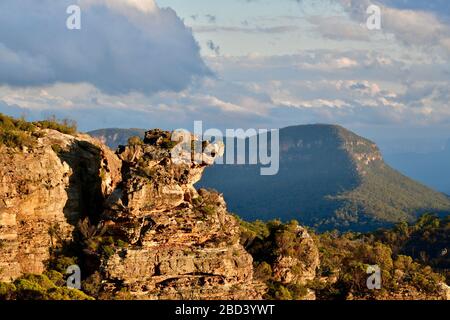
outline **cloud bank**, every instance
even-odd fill
[[[179,91],[185,89],[193,80],[210,74],[199,53],[199,48],[192,34],[172,9],[159,9],[153,0],[71,0],[1,0],[0,5],[0,85],[6,85],[15,87],[51,85],[57,83],[90,83],[102,91],[111,94],[122,94],[134,91],[149,94],[164,90]],[[81,30],[67,30],[66,21],[69,16],[66,12],[67,7],[75,2],[81,7]]]

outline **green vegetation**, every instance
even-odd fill
[[[300,300],[306,296],[308,292],[308,290],[305,286],[299,285],[294,284],[285,286],[278,282],[269,281],[267,282],[268,288],[268,292],[265,297],[265,299],[278,300]]]
[[[55,270],[56,272],[65,273],[68,267],[74,265],[78,265],[79,261],[78,257],[71,256],[67,256],[63,254],[58,254],[60,255],[55,256],[55,258],[50,261],[49,262],[49,269],[51,270]]]
[[[311,262],[308,253],[309,248],[303,245],[298,223],[297,221],[292,221],[288,224],[284,224],[277,220],[271,221],[266,223],[259,221],[251,223],[239,220],[241,225],[241,242],[253,257],[254,261],[254,277],[260,281],[265,282],[268,287],[268,291],[265,296],[264,299],[289,300],[295,300],[304,298],[308,293],[307,286],[297,283],[292,283],[286,284],[278,281],[274,274],[273,267],[278,257],[288,257],[296,259],[302,263],[307,264]],[[295,264],[291,269],[293,276],[301,276],[303,271]]]
[[[348,232],[342,234],[336,231],[317,234],[308,230],[319,250],[320,264],[315,279],[302,286],[294,283],[286,284],[275,281],[273,270],[274,263],[279,256],[286,256],[296,258],[308,264],[308,253],[296,234],[297,224],[294,220],[286,225],[278,221],[263,222],[259,221],[252,223],[241,221],[241,242],[254,259],[254,277],[268,285],[267,299],[299,299],[306,295],[308,288],[314,290],[318,299],[332,300],[337,299],[389,299],[401,297],[406,291],[412,295],[408,298],[438,297],[441,289],[440,284],[449,281],[450,256],[447,252],[449,243],[450,215],[443,219],[430,215],[424,215],[413,226],[403,222],[390,229],[365,234]],[[376,265],[380,267],[382,280],[382,290],[368,290],[366,283],[368,276],[366,272],[369,265]],[[302,270],[295,267],[290,268],[293,275],[301,274]]]
[[[437,296],[440,289],[439,284],[445,280],[442,275],[433,271],[431,267],[414,262],[412,258],[408,256],[393,254],[392,249],[389,245],[381,242],[371,235],[364,235],[348,233],[341,235],[327,233],[316,237],[321,256],[321,265],[318,278],[327,277],[333,281],[317,281],[311,284],[312,288],[316,290],[319,299],[343,299],[351,297],[358,299],[380,299],[394,296],[405,290],[428,296]],[[369,265],[378,265],[381,271],[382,285],[381,290],[369,290],[366,285],[367,275],[366,270]]]
[[[65,119],[60,121],[53,117],[47,120],[35,122],[28,122],[23,119],[15,119],[0,113],[0,144],[10,148],[32,147],[40,135],[37,129],[51,129],[59,131],[66,134],[75,134],[77,130],[75,122],[70,120]]]
[[[48,119],[43,121],[33,122],[34,125],[42,129],[50,129],[58,131],[62,133],[72,135],[76,133],[77,131],[77,125],[75,121],[67,119],[58,120],[55,116],[53,116]]]
[[[361,183],[356,189],[334,197],[334,199],[341,201],[346,204],[336,211],[338,216],[340,216],[344,221],[346,216],[350,216],[359,211],[367,214],[377,219],[390,222],[413,221],[416,217],[429,211],[440,212],[450,212],[450,203],[449,198],[442,194],[434,191],[402,175],[396,171],[384,165],[377,165],[368,167],[365,176],[363,176]]]
[[[164,139],[161,143],[161,147],[168,150],[172,150],[179,142],[173,141],[168,139]]]
[[[193,200],[193,204],[197,212],[201,213],[203,215],[203,219],[207,219],[216,213],[216,209],[219,204],[220,206],[220,194],[213,190],[209,191],[202,189],[199,192],[200,196],[194,199]]]
[[[380,241],[387,244],[391,247],[394,254],[410,256],[416,261],[422,264],[431,266],[434,270],[438,271],[446,276],[447,283],[450,283],[450,254],[449,250],[450,236],[450,215],[441,219],[434,215],[424,214],[414,225],[409,225],[405,223],[400,223],[395,228],[388,230],[381,230],[374,233],[374,236]]]
[[[0,282],[0,300],[82,300],[92,300],[94,299],[79,290],[67,288],[63,275],[55,271],[50,271],[40,275],[28,274],[17,279],[12,283],[6,283]]]
[[[35,140],[32,134],[35,132],[35,126],[29,123],[22,119],[15,119],[7,116],[0,113],[0,145],[4,145],[7,147],[13,148],[27,146],[32,146]]]
[[[100,256],[107,257],[111,257],[115,253],[117,248],[124,248],[128,246],[128,244],[122,240],[107,234],[107,230],[106,226],[101,223],[96,225],[92,224],[88,218],[83,219],[85,220],[80,221],[78,227],[82,237],[83,241],[83,246],[84,250],[87,254]]]
[[[98,297],[101,287],[102,278],[99,272],[95,272],[82,282],[82,290],[87,294],[93,297]]]

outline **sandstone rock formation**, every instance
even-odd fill
[[[189,135],[189,146],[197,146],[200,153],[177,147],[177,143],[172,141],[172,133],[159,130],[148,131],[144,141],[138,140],[130,145],[119,148],[116,154],[98,141],[85,135],[68,135],[52,130],[37,129],[38,140],[31,147],[15,148],[0,147],[0,281],[10,281],[26,273],[43,273],[47,262],[64,244],[73,243],[85,251],[84,256],[80,257],[82,272],[99,274],[101,278],[100,298],[109,298],[123,292],[136,299],[260,299],[263,293],[253,281],[253,259],[239,243],[240,230],[237,220],[227,212],[223,196],[215,192],[194,189],[194,184],[200,180],[204,168],[212,163],[221,146],[206,144]],[[82,238],[84,229],[84,235],[92,239]],[[96,230],[97,223],[102,230]]]
[[[45,262],[49,259],[51,251],[59,246],[65,241],[71,241],[73,231],[80,217],[88,215],[91,208],[102,205],[101,199],[113,191],[120,172],[120,162],[110,150],[88,136],[82,135],[73,136],[50,130],[42,130],[35,146],[18,151],[0,145],[0,280],[7,281],[17,277],[24,273],[42,273],[45,268]]]
[[[193,185],[200,180],[204,168],[214,160],[215,153],[191,154],[190,150],[182,156],[185,161],[178,162],[171,155],[172,148],[170,132],[154,130],[147,132],[144,143],[119,148],[117,153],[123,164],[122,181],[116,190],[107,200],[107,206],[103,216],[110,226],[115,238],[120,238],[130,245],[126,248],[114,248],[114,254],[102,259],[101,268],[107,283],[104,290],[111,291],[125,290],[136,297],[143,299],[254,299],[262,297],[253,287],[253,273],[252,258],[239,243],[239,227],[236,219],[227,213],[225,201],[220,194],[204,190],[196,191]],[[200,143],[202,152],[209,148],[207,144],[196,141],[194,137],[189,136],[189,145]]]

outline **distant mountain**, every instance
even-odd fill
[[[412,221],[424,212],[450,213],[450,201],[448,197],[425,186],[401,174],[386,164],[376,144],[339,126],[329,125],[306,125],[285,128],[280,130],[280,172],[275,176],[260,176],[260,166],[236,165],[217,165],[207,169],[198,187],[213,188],[223,193],[231,211],[248,220],[262,219],[267,220],[277,218],[284,220],[296,219],[307,225],[314,226],[320,230],[339,229],[364,231],[386,226],[399,221]],[[145,130],[135,129],[105,129],[88,133],[105,142],[110,148],[115,148],[120,144],[125,144],[130,136],[143,136]]]
[[[100,140],[109,147],[114,150],[120,145],[126,145],[129,138],[133,136],[138,136],[144,139],[145,131],[147,130],[141,129],[125,129],[111,128],[109,129],[102,129],[88,132],[88,134]]]
[[[404,174],[413,178],[435,189],[450,195],[450,139],[447,143],[445,150],[439,152],[421,153],[408,153],[388,154],[385,156],[386,162],[394,167]]]
[[[207,169],[199,186],[213,188],[223,192],[231,210],[248,220],[281,218],[283,220],[295,219],[322,230],[335,228],[343,230],[350,229],[362,231],[369,230],[403,220],[412,221],[419,215],[426,212],[446,213],[450,211],[450,202],[449,198],[418,183],[394,170],[385,163],[378,148],[374,143],[339,126],[327,125],[306,125],[280,129],[280,172],[275,176],[261,176],[257,166],[218,165]]]

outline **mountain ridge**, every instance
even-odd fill
[[[305,224],[324,230],[334,229],[368,231],[381,227],[385,227],[400,221],[413,221],[420,215],[428,212],[443,213],[450,212],[450,201],[448,197],[427,187],[409,178],[387,165],[376,143],[338,125],[328,124],[308,124],[310,125],[290,126],[280,130],[280,172],[275,177],[263,177],[259,175],[260,166],[232,165],[217,165],[206,169],[202,180],[198,186],[220,190],[224,195],[231,210],[245,219],[254,220],[259,219],[268,220],[279,218],[283,220],[296,219]],[[114,147],[114,141],[106,139],[106,143]],[[127,132],[133,134],[140,132],[134,129]],[[126,130],[121,129],[120,133],[125,136]]]
[[[246,219],[269,219],[279,217],[284,220],[298,219],[303,223],[323,229],[331,228],[365,230],[367,226],[373,225],[370,229],[405,220],[412,221],[421,214],[429,211],[436,212],[448,212],[450,203],[447,197],[420,184],[394,170],[385,163],[379,149],[375,143],[340,126],[322,125],[291,126],[280,130],[280,173],[274,177],[258,177],[253,169],[236,166],[216,166],[206,170],[201,186],[215,188],[223,191],[231,209]],[[236,190],[238,185],[244,190],[257,189],[258,197],[262,203],[254,207],[248,204],[242,205],[245,201]],[[227,185],[224,176],[239,177],[239,183]],[[284,205],[284,202],[293,202],[292,206]],[[285,200],[281,201],[278,196],[283,195]],[[276,191],[269,190],[263,186],[268,186]],[[302,210],[298,210],[293,206],[300,206]],[[222,176],[220,171],[227,171]]]

